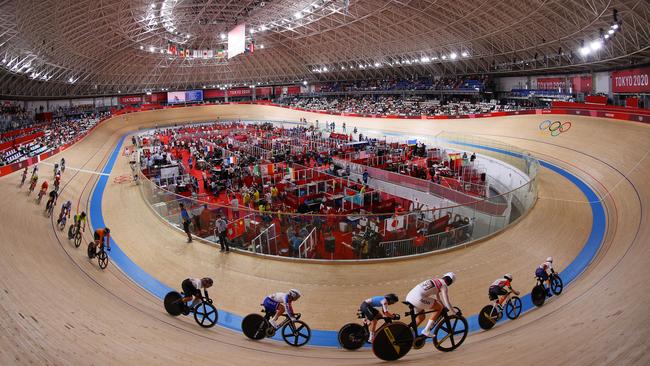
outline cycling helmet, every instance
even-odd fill
[[[553,258],[552,257],[548,257],[547,256],[546,261],[552,263],[553,262]]]
[[[504,278],[510,281],[514,280],[513,279],[512,274],[508,273],[504,275]]]
[[[105,227],[105,232],[106,234],[110,234],[110,229],[107,227]]]
[[[295,300],[299,299],[301,296],[301,294],[299,290],[295,289],[291,289],[289,292],[289,295]]]
[[[212,279],[208,277],[203,277],[201,281],[203,283],[204,287],[211,287],[213,285],[213,281]]]
[[[398,296],[392,293],[388,293],[390,294],[385,295],[385,298],[389,304],[393,304],[398,302],[399,301]]]
[[[81,211],[83,212],[80,214],[80,217],[85,218],[86,216],[86,215],[85,211]]]
[[[456,276],[454,272],[448,272],[443,275],[443,279],[446,277],[450,280],[445,282],[448,282],[447,285],[450,285],[454,283],[455,281]]]
[[[64,206],[67,208],[71,208],[72,204],[72,202],[68,200],[65,204]]]

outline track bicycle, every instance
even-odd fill
[[[171,291],[164,297],[164,306],[167,312],[172,316],[187,315],[192,314],[196,323],[203,328],[210,328],[217,324],[218,318],[218,312],[216,308],[213,304],[213,300],[208,296],[202,296],[201,301],[190,308],[186,303],[182,301],[184,294],[176,291]]]
[[[75,247],[79,247],[81,243],[82,237],[81,226],[80,222],[77,222],[69,227],[68,234],[68,239],[70,240],[74,240]]]
[[[299,313],[294,314],[296,320],[292,320],[286,313],[282,315],[285,319],[275,327],[271,325],[270,320],[273,315],[262,310],[263,316],[257,313],[253,313],[246,316],[242,321],[242,331],[249,339],[258,340],[273,337],[279,328],[283,339],[288,344],[295,347],[299,347],[308,343],[311,337],[311,329],[305,322],[300,320],[301,314]]]
[[[417,314],[413,305],[408,302],[401,302],[409,307],[409,311],[404,315],[411,318],[409,325],[399,321],[386,324],[377,330],[372,346],[373,352],[378,358],[387,361],[394,361],[406,355],[412,348],[419,349],[425,346],[427,337],[422,335],[418,335],[417,322]],[[461,310],[455,307],[456,315],[448,316],[448,310],[443,307],[434,325],[431,336],[434,347],[441,351],[446,352],[452,351],[459,347],[464,341],[469,331],[468,321],[462,316]],[[434,309],[420,313],[425,314],[434,312]]]
[[[99,267],[103,270],[107,267],[109,260],[108,256],[104,248],[104,244],[102,242],[100,245],[100,250],[97,254],[96,249],[95,242],[90,242],[88,245],[87,254],[90,259],[97,258]]]
[[[338,342],[341,347],[347,350],[356,350],[362,347],[366,343],[368,342],[370,333],[369,326],[369,322],[359,308],[357,315],[359,319],[364,319],[363,324],[353,323],[346,324],[338,331]],[[399,314],[394,314],[393,317],[387,317],[379,316],[378,320],[383,320],[385,324],[390,323],[394,320],[399,320],[400,318]]]
[[[535,306],[539,307],[543,305],[547,297],[550,297],[549,289],[546,288],[544,284],[545,281],[540,277],[536,277],[537,285],[531,290],[531,297],[532,301]],[[550,283],[550,291],[555,295],[561,295],[563,288],[563,282],[561,278],[555,271],[551,269],[551,274],[549,275]]]
[[[503,316],[504,310],[507,317],[512,320],[518,318],[522,310],[522,300],[517,296],[512,296],[513,292],[509,290],[505,300],[504,298],[505,307],[497,301],[493,302],[497,305],[490,304],[483,307],[479,314],[478,321],[480,327],[485,330],[491,329]]]

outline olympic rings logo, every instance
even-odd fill
[[[565,122],[545,120],[545,121],[541,122],[539,126],[539,131],[549,131],[552,137],[558,136],[562,133],[566,132],[572,127],[571,122],[565,121]]]

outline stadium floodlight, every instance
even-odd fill
[[[579,51],[582,56],[586,56],[590,53],[590,49],[587,47],[581,47]]]
[[[464,57],[468,57],[469,55],[469,53],[465,51],[463,52],[462,52],[461,56]]]
[[[615,30],[614,29],[610,29],[609,31],[608,29],[608,34],[611,35],[615,33]]]
[[[264,49],[264,44],[261,44],[260,47],[260,49]]]
[[[614,23],[611,27],[613,30],[617,30],[619,27],[618,23]]]
[[[423,57],[419,60],[423,63],[429,62],[430,60],[430,58],[425,56]]]
[[[592,51],[596,51],[602,48],[603,42],[602,44],[602,40],[596,40],[590,43],[590,48]]]
[[[375,67],[379,67],[382,65],[378,62],[377,62],[375,63],[374,64]]]
[[[153,53],[154,51],[155,53],[155,47],[154,46],[150,46],[149,49],[149,51]]]
[[[328,70],[328,68],[327,67],[323,67],[322,71],[323,69],[323,72],[327,72]]]
[[[308,83],[305,79],[303,82],[303,86],[304,84],[306,86]]]
[[[445,56],[444,54],[442,57],[443,60],[446,60],[447,58],[446,54]]]
[[[451,53],[450,56],[451,59],[454,60],[456,59],[458,55],[454,52],[455,53]]]
[[[297,19],[301,19],[303,15],[302,12],[299,11],[295,13],[294,16]]]
[[[225,40],[226,38],[226,34],[222,33],[221,32],[220,37],[221,40]]]

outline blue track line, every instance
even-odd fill
[[[560,274],[566,286],[572,282],[582,273],[595,257],[603,241],[606,227],[606,218],[604,208],[596,193],[584,182],[570,172],[548,162],[539,160],[542,166],[559,174],[575,184],[586,197],[591,207],[593,221],[590,233],[587,241],[578,255]],[[168,287],[146,272],[129,258],[111,238],[111,249],[110,256],[113,263],[137,284],[157,297],[161,300],[161,311],[163,311],[162,300],[168,292],[176,290]],[[92,193],[89,210],[92,228],[100,228],[105,226],[102,211],[102,198],[110,173],[113,168],[124,141],[128,134],[127,132],[120,140],[108,160]],[[312,330],[312,338],[308,344],[318,346],[338,347],[337,332],[329,330]],[[241,331],[241,316],[220,310],[218,324],[229,329]],[[521,154],[490,147],[455,141],[451,141],[455,144],[484,149],[516,157],[522,158]],[[534,309],[530,293],[521,296],[523,308],[522,313]],[[471,332],[479,331],[478,314],[467,317]],[[280,335],[276,334],[274,338],[280,340]],[[533,268],[530,275],[534,274]]]

